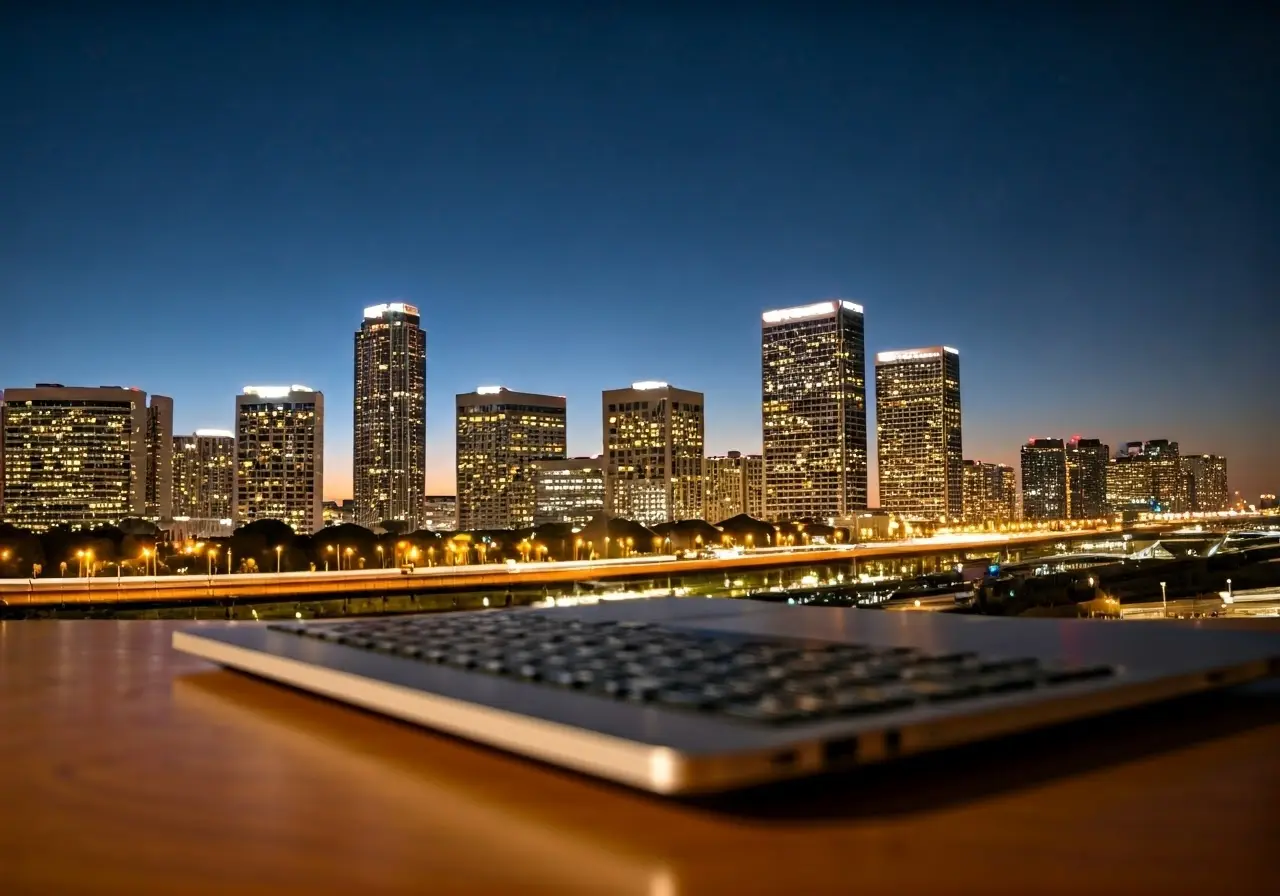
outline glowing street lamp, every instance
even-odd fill
[[[344,552],[347,559],[347,563],[346,567],[349,571],[351,568],[351,557],[353,553],[353,548],[347,547]]]
[[[281,573],[282,569],[282,545],[278,545],[274,548],[277,558],[277,574]]]
[[[151,549],[143,547],[142,554],[144,562],[144,575],[151,573],[149,567],[150,567]]]
[[[376,546],[376,551],[379,556],[379,564],[380,568],[385,568],[385,558],[384,549],[382,545]]]
[[[214,571],[213,568],[213,564],[218,552],[217,548],[212,548],[207,552],[208,568],[208,575],[212,576]]]

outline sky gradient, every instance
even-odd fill
[[[247,383],[305,383],[326,393],[326,496],[349,497],[353,336],[364,306],[394,299],[419,305],[428,334],[428,489],[453,493],[453,395],[486,383],[567,396],[570,453],[600,452],[599,390],[651,378],[706,392],[708,453],[760,450],[760,311],[840,296],[865,305],[869,362],[875,351],[944,343],[961,349],[965,456],[1014,464],[1026,437],[1083,434],[1116,443],[1167,436],[1188,452],[1226,454],[1233,487],[1250,497],[1280,488],[1275,356],[1280,306],[1280,74],[1277,17],[1258,4],[1218,12],[1203,4],[1133,4],[913,4],[909,13],[856,14],[801,4],[608,11],[588,4],[357,7],[251,6],[73,5],[9,2],[0,11],[0,110],[9,126],[0,147],[0,388],[43,382],[132,385],[175,398],[176,432],[231,425],[235,394]]]

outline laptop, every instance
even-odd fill
[[[504,750],[655,793],[673,795],[716,792],[893,759],[1266,677],[1280,672],[1280,638],[1268,632],[1200,630],[1151,622],[1021,619],[798,606],[712,598],[660,598],[561,608],[514,609],[333,620],[198,624],[174,633],[174,648],[224,666]]]

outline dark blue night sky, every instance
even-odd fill
[[[195,5],[8,3],[0,10],[0,303],[0,387],[45,382],[134,385],[175,397],[178,430],[230,426],[234,395],[246,382],[306,383],[327,393],[327,493],[348,495],[353,332],[365,305],[398,298],[421,306],[428,331],[430,488],[452,492],[453,394],[488,383],[568,395],[571,452],[599,452],[599,390],[653,378],[707,392],[709,452],[760,448],[759,312],[839,295],[866,305],[868,351],[946,343],[962,350],[965,456],[1012,463],[1028,435],[1096,435],[1110,442],[1173,437],[1188,451],[1227,454],[1233,487],[1250,496],[1279,487],[1275,382],[1280,313],[1280,26],[1264,4],[897,4],[910,12],[851,13],[834,4],[679,6],[512,4],[323,6],[319,4]]]

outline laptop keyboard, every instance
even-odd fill
[[[578,690],[618,700],[652,704],[760,724],[776,725],[886,712],[921,704],[940,704],[1009,692],[1043,688],[1114,675],[1113,667],[1094,665],[1052,665],[1027,657],[996,658],[965,652],[930,654],[910,648],[815,642],[792,639],[685,630],[639,622],[587,621],[525,611],[362,619],[336,623],[272,623],[270,629],[369,651],[555,687]]]

